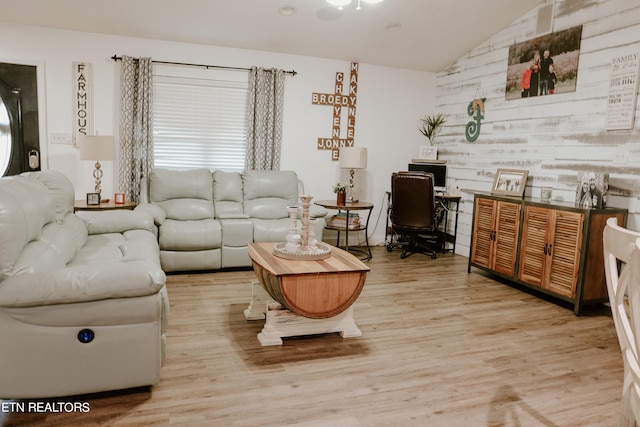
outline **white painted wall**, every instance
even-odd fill
[[[505,101],[505,90],[507,62],[509,45],[535,38],[537,11],[532,11],[461,58],[437,76],[436,110],[448,114],[449,120],[438,141],[440,157],[448,160],[449,174],[464,191],[457,252],[468,256],[473,206],[473,191],[489,191],[497,168],[527,169],[530,173],[525,195],[539,199],[541,186],[554,186],[553,200],[574,201],[578,171],[610,172],[609,205],[636,210],[637,197],[633,193],[634,186],[640,186],[640,168],[639,123],[640,109],[636,106],[635,129],[622,131],[605,131],[605,125],[611,61],[615,57],[629,53],[640,53],[640,2],[625,0],[555,0],[553,31],[559,31],[583,24],[577,87],[576,92],[543,97]],[[478,96],[487,98],[480,136],[476,142],[466,142],[464,125],[472,119],[467,113],[468,102]],[[640,229],[640,216],[634,213],[629,216],[628,227]]]
[[[331,108],[311,105],[312,92],[333,92],[336,71],[348,75],[350,63],[317,58],[192,44],[188,44],[23,26],[0,22],[0,38],[12,42],[0,44],[0,61],[38,65],[43,79],[39,95],[45,111],[40,111],[43,168],[58,170],[67,174],[76,187],[76,197],[80,198],[93,189],[92,162],[79,161],[76,149],[70,146],[51,144],[49,140],[52,133],[72,133],[72,63],[78,61],[91,62],[93,69],[93,129],[102,135],[117,134],[119,79],[119,65],[109,58],[114,55],[149,56],[158,60],[242,67],[258,66],[294,69],[300,74],[286,79],[283,144],[281,169],[295,170],[305,183],[306,191],[317,199],[333,199],[332,185],[339,180],[347,181],[347,174],[332,160],[329,152],[316,149],[316,138],[330,136],[332,116]],[[418,118],[433,112],[435,95],[435,74],[360,64],[359,74],[355,145],[368,147],[368,169],[356,172],[359,199],[375,202],[370,231],[373,244],[384,241],[384,211],[380,216],[380,223],[373,234],[373,227],[382,207],[385,191],[389,190],[390,176],[393,171],[406,169],[407,162],[416,156],[418,147],[424,140],[417,130]],[[103,192],[111,195],[116,189],[115,162],[103,162],[104,175]]]
[[[418,119],[425,114],[441,111],[448,115],[448,122],[438,140],[440,158],[448,160],[450,182],[464,189],[459,229],[458,253],[467,255],[470,236],[473,191],[490,189],[496,168],[518,168],[530,170],[527,196],[539,197],[540,186],[552,184],[556,200],[572,200],[578,171],[587,170],[610,172],[610,204],[636,210],[637,198],[632,191],[639,185],[640,160],[638,110],[634,129],[627,131],[604,131],[610,64],[613,57],[631,52],[640,52],[640,4],[626,0],[555,0],[554,32],[582,24],[583,30],[577,92],[545,98],[505,101],[504,94],[508,49],[511,44],[535,38],[536,10],[532,11],[471,51],[438,75],[413,71],[360,64],[355,145],[369,147],[369,167],[356,173],[359,198],[375,203],[371,228],[377,223],[372,241],[380,244],[384,239],[384,202],[391,172],[404,169],[424,139],[416,130]],[[287,77],[282,168],[295,170],[305,182],[307,192],[317,199],[333,198],[332,183],[348,178],[330,158],[330,153],[316,149],[316,138],[328,135],[331,128],[331,109],[310,104],[312,92],[332,92],[336,72],[349,73],[349,62],[209,46],[65,31],[0,23],[0,37],[11,42],[0,45],[0,61],[35,65],[39,67],[41,142],[44,167],[65,172],[75,185],[78,199],[92,189],[92,162],[80,162],[75,148],[48,142],[52,133],[70,133],[72,126],[72,93],[71,64],[75,61],[92,62],[94,89],[93,95],[94,127],[100,134],[117,134],[119,66],[109,58],[113,55],[149,56],[161,60],[247,67],[254,65],[297,70],[297,77]],[[478,95],[488,98],[480,138],[472,144],[466,141],[463,128],[470,119],[466,111],[468,103]],[[116,191],[115,163],[105,161],[105,194]],[[632,213],[628,226],[639,229],[640,218]]]

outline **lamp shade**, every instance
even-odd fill
[[[83,160],[91,160],[95,161],[106,160],[115,160],[115,140],[114,136],[80,136],[78,140],[80,159]]]
[[[361,147],[341,147],[339,157],[340,167],[344,169],[365,169],[367,166],[367,148]]]

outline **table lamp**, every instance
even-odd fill
[[[114,136],[80,136],[78,139],[79,151],[81,160],[95,160],[95,168],[93,172],[93,176],[95,180],[95,192],[99,194],[101,193],[101,181],[103,174],[100,162],[102,160],[115,160],[115,140]]]
[[[345,169],[350,169],[349,190],[349,194],[347,198],[347,202],[356,202],[358,201],[353,199],[354,177],[354,169],[366,169],[367,165],[367,148],[361,147],[342,147],[339,154],[340,168]]]

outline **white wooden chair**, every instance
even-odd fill
[[[610,218],[607,222],[603,235],[605,268],[608,291],[614,323],[622,353],[624,365],[624,378],[622,394],[622,408],[618,426],[630,427],[640,423],[640,368],[638,356],[640,344],[640,289],[640,233],[618,226],[615,218]]]

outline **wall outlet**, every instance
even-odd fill
[[[629,152],[627,148],[625,147],[618,147],[616,150],[615,156],[615,160],[616,162],[625,164],[628,162],[629,156]]]
[[[71,134],[63,133],[51,133],[50,136],[50,143],[53,144],[57,144],[72,145],[72,136]]]

